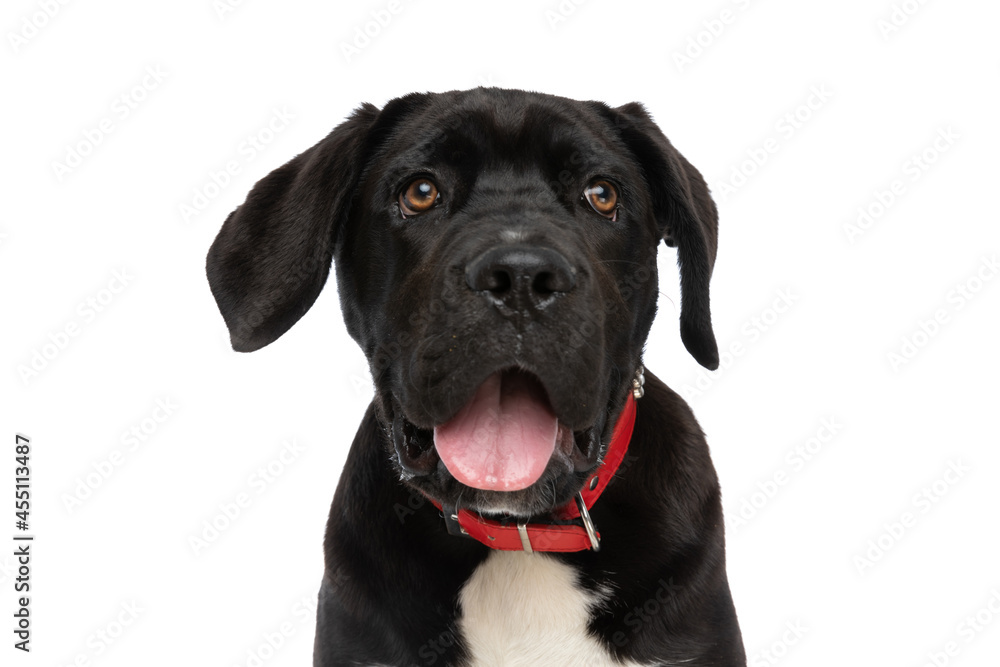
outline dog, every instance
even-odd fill
[[[656,310],[658,290],[656,256],[659,243],[676,248],[681,284],[680,334],[685,347],[703,367],[718,368],[718,352],[710,316],[709,285],[717,248],[717,211],[702,176],[669,142],[640,103],[610,106],[526,91],[481,88],[434,94],[409,94],[377,107],[365,103],[321,141],[260,180],[224,223],[207,256],[207,277],[236,351],[249,352],[274,342],[310,309],[334,265],[344,322],[369,361],[375,394],[354,439],[332,503],[324,542],[325,570],[318,597],[314,665],[572,666],[641,665],[736,666],[747,662],[726,574],[720,489],[703,433],[685,401],[642,367],[642,354]]]

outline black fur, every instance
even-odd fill
[[[718,367],[718,352],[710,320],[709,286],[717,245],[717,212],[701,175],[675,150],[640,105],[609,106],[514,90],[478,89],[440,94],[414,94],[391,101],[380,111],[366,104],[318,144],[263,179],[225,223],[208,255],[208,278],[237,350],[250,352],[276,340],[310,309],[334,262],[345,323],[368,357],[377,392],[351,449],[331,510],[325,543],[326,571],[320,594],[314,664],[463,664],[463,641],[456,626],[456,594],[489,550],[478,542],[448,535],[439,513],[423,496],[486,511],[502,503],[512,514],[543,520],[547,511],[570,500],[599,463],[636,369],[656,310],[656,248],[661,239],[678,248],[682,292],[681,337],[687,348],[706,368]],[[649,373],[646,397],[639,402],[635,433],[623,468],[590,512],[602,533],[602,550],[555,556],[579,568],[582,586],[613,588],[613,601],[593,618],[590,629],[616,657],[644,662],[682,660],[691,665],[739,666],[746,663],[724,567],[724,535],[718,484],[703,435],[687,405]],[[537,377],[561,423],[572,429],[575,447],[567,460],[552,460],[539,481],[516,493],[470,489],[451,477],[434,451],[430,430],[457,413],[487,376],[512,367]],[[572,270],[559,289],[531,307],[509,308],[467,280],[466,268],[499,246],[510,246]],[[404,218],[396,201],[408,183],[419,176],[433,179],[442,195],[436,208]],[[613,220],[597,214],[581,196],[597,177],[617,186],[621,205]]]

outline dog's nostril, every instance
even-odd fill
[[[535,276],[532,287],[535,292],[541,295],[548,295],[555,291],[562,291],[555,288],[554,285],[555,282],[553,274],[548,272],[541,272]]]
[[[572,271],[544,271],[537,274],[534,279],[532,287],[535,293],[542,295],[547,295],[558,292],[569,292],[575,285],[575,279]]]
[[[505,270],[493,270],[490,274],[486,284],[486,289],[498,295],[508,292],[512,286],[512,280],[510,274]]]

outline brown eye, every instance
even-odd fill
[[[440,194],[435,184],[427,178],[420,178],[411,182],[400,195],[398,201],[400,209],[404,216],[418,215],[427,211],[435,205],[440,198]]]
[[[593,209],[599,214],[612,220],[616,220],[617,214],[618,195],[616,189],[607,180],[595,180],[584,190],[584,197]]]

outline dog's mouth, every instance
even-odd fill
[[[520,507],[537,504],[529,500],[532,487],[546,486],[550,503],[565,502],[566,487],[579,472],[579,482],[598,464],[604,420],[576,433],[557,418],[542,382],[533,374],[519,369],[507,369],[492,373],[453,417],[431,429],[420,429],[404,418],[400,409],[395,410],[392,428],[392,440],[402,472],[414,483],[421,477],[452,478],[463,486],[458,491],[476,490],[479,505],[502,507]]]
[[[544,388],[534,376],[524,372],[508,371],[494,373],[481,384],[470,401],[450,420],[434,428],[433,437],[438,456],[455,479],[468,486],[484,490],[514,491],[529,487],[540,478],[557,448],[567,457],[572,455],[573,441],[572,431],[560,424],[551,407]]]

